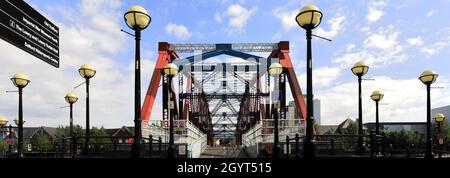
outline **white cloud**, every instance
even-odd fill
[[[443,49],[450,45],[450,41],[440,41],[433,44],[422,48],[421,51],[427,55],[429,57],[434,55],[441,51]]]
[[[298,26],[298,24],[296,22],[295,18],[298,12],[298,10],[288,11],[285,9],[279,8],[275,8],[277,9],[273,10],[272,14],[280,20],[283,26],[284,31],[285,30],[289,30],[293,28]]]
[[[383,10],[382,9],[386,6],[387,2],[387,0],[379,0],[375,1],[371,1],[368,6],[368,13],[366,16],[366,20],[370,23],[378,21],[384,14]]]
[[[394,29],[393,25],[390,25],[386,27],[381,27],[375,32],[370,32],[366,39],[364,40],[364,44],[362,48],[350,51],[347,51],[343,54],[333,59],[331,63],[338,64],[342,68],[349,68],[357,61],[361,60],[365,60],[368,65],[373,66],[386,66],[390,64],[398,62],[402,62],[408,59],[409,54],[405,53],[405,46],[399,43],[398,40],[400,33]]]
[[[424,122],[426,119],[426,94],[424,85],[416,78],[400,80],[393,79],[386,76],[377,76],[374,81],[363,82],[362,87],[363,115],[363,122],[375,122],[375,107],[374,103],[370,98],[371,91],[380,90],[386,95],[381,102],[389,105],[380,105],[380,122]],[[321,100],[321,108],[323,121],[327,124],[339,124],[347,117],[358,118],[358,93],[357,81],[354,82],[344,83],[325,90],[321,90],[315,93],[317,97]],[[432,99],[432,107],[440,106],[445,103],[446,99],[450,99],[448,91],[440,90],[433,90]]]
[[[219,23],[219,24],[222,23],[222,17],[220,13],[218,12],[216,12],[215,15],[215,21]]]
[[[166,25],[165,29],[166,33],[174,36],[179,39],[185,40],[190,38],[192,35],[187,28],[183,25],[179,25],[171,23],[170,23]]]
[[[313,85],[316,87],[329,87],[337,78],[341,76],[341,69],[337,67],[333,67],[325,66],[324,67],[320,67],[316,69],[313,70]],[[306,86],[306,75],[305,73],[298,76],[298,79],[301,85],[305,85],[300,87],[304,88],[302,87]]]
[[[229,17],[229,21],[228,24],[230,28],[227,30],[229,35],[230,35],[237,31],[241,33],[245,31],[245,27],[247,23],[247,22],[253,14],[257,11],[257,7],[254,7],[250,9],[243,7],[238,4],[233,4],[228,7],[226,12],[224,12],[224,15]]]
[[[320,27],[317,29],[317,33],[319,36],[323,36],[328,38],[332,38],[334,37],[344,30],[344,23],[346,19],[346,17],[341,15],[338,15],[334,17],[327,21],[328,26],[329,24],[329,28],[330,29],[326,30]]]
[[[364,42],[364,44],[367,48],[376,49],[383,49],[381,50],[391,49],[397,45],[397,43],[399,32],[395,31],[392,25],[389,26],[385,28],[380,28],[378,32],[375,34],[370,35]]]
[[[407,39],[408,44],[409,44],[413,46],[422,46],[424,42],[423,41],[422,37],[421,36],[417,36],[419,37],[411,38]]]
[[[433,16],[436,12],[437,11],[433,9],[433,10],[428,11],[426,16],[429,17]]]
[[[60,68],[54,68],[4,41],[0,41],[0,66],[8,66],[0,70],[0,91],[16,89],[9,79],[14,73],[25,73],[31,78],[32,83],[24,89],[24,117],[26,121],[26,126],[47,126],[68,125],[68,110],[58,108],[67,104],[63,98],[67,92],[74,91],[80,99],[74,106],[74,123],[85,127],[85,87],[72,88],[84,81],[79,75],[77,69],[83,64],[87,63],[93,65],[98,72],[91,80],[90,110],[91,114],[91,126],[117,127],[123,125],[133,125],[133,114],[134,72],[133,68],[134,58],[132,50],[126,54],[126,59],[118,59],[110,57],[119,53],[120,49],[127,50],[127,37],[118,30],[123,22],[122,11],[120,1],[108,1],[104,0],[98,1],[85,0],[79,2],[78,6],[72,7],[57,7],[53,10],[50,6],[50,16],[61,15],[63,21],[54,21],[60,28],[60,63]],[[0,100],[9,103],[0,106],[0,112],[11,120],[17,116],[17,94],[1,92]],[[146,58],[154,56],[146,56],[142,61],[142,96],[145,96],[146,87],[155,63]],[[108,17],[108,22],[97,23],[98,17]],[[63,12],[78,14],[76,16],[64,15],[60,9],[67,9]],[[99,24],[102,28],[92,24]]]
[[[348,46],[347,44],[346,51],[350,51],[356,47],[356,45],[354,44],[349,44]]]

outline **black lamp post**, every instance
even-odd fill
[[[434,158],[432,151],[432,146],[431,127],[431,107],[430,88],[431,84],[433,84],[438,76],[434,71],[430,70],[426,70],[420,75],[419,80],[427,86],[427,134],[426,149],[425,158]]]
[[[360,61],[356,63],[351,70],[352,70],[353,74],[357,76],[358,78],[358,104],[359,108],[358,119],[358,136],[357,155],[362,155],[364,152],[363,139],[363,135],[362,108],[362,91],[361,86],[362,76],[366,74],[367,73],[369,68],[365,63],[364,61]]]
[[[12,131],[13,127],[10,123],[9,128],[9,133],[8,137],[11,142],[12,140]],[[8,152],[11,153],[12,153],[12,145],[13,144],[9,143],[8,148]]]
[[[85,78],[86,82],[86,118],[85,141],[84,154],[86,155],[90,153],[90,144],[89,146],[90,138],[90,121],[89,102],[89,84],[90,80],[96,73],[96,72],[92,66],[88,64],[85,64],[81,66],[79,70],[79,74],[84,78]]]
[[[374,148],[375,146],[375,152],[377,156],[381,155],[380,151],[379,153],[379,149],[378,138],[376,138],[380,135],[379,130],[379,101],[381,101],[383,99],[384,95],[381,91],[377,90],[373,92],[370,97],[371,97],[372,100],[375,101],[376,105],[376,121],[375,138],[375,142]]]
[[[439,135],[438,139],[444,139],[442,138],[441,127],[441,123],[445,120],[445,116],[443,114],[439,113],[434,116],[435,122],[437,123],[438,133],[438,137]],[[438,140],[439,144],[439,158],[442,158],[443,144],[443,140]]]
[[[315,28],[321,23],[322,17],[322,13],[315,5],[309,5],[302,8],[299,13],[296,17],[296,21],[300,27],[306,30],[307,48],[307,67],[306,65],[307,71],[307,107],[306,130],[306,135],[304,143],[304,158],[315,158],[315,151],[313,133],[314,135],[313,128],[314,120],[313,113],[314,109],[313,108],[313,93],[312,70],[312,44],[311,46],[312,30]]]
[[[23,158],[23,122],[24,124],[23,117],[23,109],[22,102],[23,88],[27,86],[30,82],[30,81],[27,75],[23,74],[15,74],[11,79],[13,83],[17,88],[18,86],[19,98],[19,102],[18,117],[19,117],[16,123],[18,126],[18,132],[19,130],[18,137],[18,156],[19,158]]]
[[[70,109],[70,132],[69,134],[71,138],[74,137],[73,132],[73,105],[78,99],[78,98],[74,93],[70,92],[66,94],[65,99],[66,102],[69,103]],[[71,151],[71,155],[72,154],[74,150],[71,149],[74,147],[70,146]],[[73,144],[72,142],[71,144]]]
[[[169,158],[173,158],[175,157],[174,138],[174,130],[173,126],[174,114],[174,100],[172,100],[172,82],[173,76],[175,76],[178,72],[178,68],[179,67],[174,64],[170,63],[166,65],[164,69],[164,73],[167,77],[168,82],[167,80],[169,91],[168,95],[169,113],[169,139],[168,156]]]
[[[132,150],[133,148],[133,157],[141,157],[143,153],[142,152],[143,148],[142,147],[142,129],[141,106],[141,98],[140,63],[140,49],[141,31],[148,27],[151,21],[151,18],[143,7],[137,6],[132,6],[124,15],[124,19],[129,28],[133,29],[135,32],[135,40],[136,44],[135,57],[135,99],[134,97],[135,116],[134,121],[135,125],[135,129],[133,145]]]
[[[272,63],[269,67],[268,71],[269,75],[272,75],[275,79],[274,84],[275,82],[275,90],[277,91],[275,101],[272,101],[272,109],[274,117],[274,142],[273,146],[272,153],[273,158],[279,158],[280,153],[279,136],[279,128],[278,130],[279,125],[278,121],[279,117],[280,101],[280,91],[279,84],[280,76],[283,72],[283,67],[281,64],[277,63]]]

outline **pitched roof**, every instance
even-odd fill
[[[23,138],[30,138],[39,131],[41,127],[24,127],[23,130]],[[19,129],[16,129],[18,128],[14,129],[16,131]]]
[[[348,119],[345,119],[342,123],[338,125],[337,130],[347,129],[350,124],[350,123],[354,123],[356,121],[354,121],[350,118],[346,118]]]
[[[323,134],[327,133],[327,132],[332,130],[336,131],[338,126],[339,125],[320,125],[318,131],[319,129],[319,134]]]
[[[127,132],[134,133],[134,127],[121,126],[123,127],[119,128],[106,129],[106,133],[110,136],[112,136],[116,135],[119,131],[123,131]]]
[[[56,128],[54,127],[46,127],[43,126],[39,127],[24,127],[23,130],[23,137],[26,138],[30,138],[34,136],[39,130],[42,130],[46,132],[50,137],[55,138],[56,138]],[[13,128],[13,131],[16,132],[18,131],[18,128]]]
[[[48,127],[42,126],[41,128],[49,134],[52,138],[56,138],[56,132],[57,128],[55,127]]]

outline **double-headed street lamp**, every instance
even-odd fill
[[[67,93],[65,97],[64,97],[66,102],[69,103],[70,109],[70,126],[69,130],[70,128],[69,134],[72,139],[74,137],[73,130],[73,105],[76,101],[77,103],[78,97],[72,92],[68,92],[70,93]],[[70,147],[71,149],[71,153],[73,153],[72,147]]]
[[[313,137],[313,126],[314,122],[313,113],[314,109],[313,108],[313,93],[312,70],[312,44],[311,46],[312,30],[315,28],[321,23],[322,17],[322,12],[316,6],[312,5],[307,5],[301,9],[299,13],[296,17],[296,21],[300,27],[306,30],[307,48],[307,82],[307,107],[306,130],[306,136],[304,144],[304,158],[315,158],[315,151]]]
[[[362,76],[364,75],[368,72],[369,66],[366,65],[364,61],[358,61],[358,62],[354,64],[353,68],[351,69],[354,75],[356,75],[358,78],[358,98],[359,96],[358,103],[359,108],[358,121],[358,141],[357,150],[357,155],[362,155],[364,151],[363,140],[363,135],[362,108],[362,95],[361,86]]]
[[[140,66],[140,49],[141,31],[148,27],[151,21],[151,18],[143,7],[137,6],[132,6],[124,15],[124,19],[129,28],[133,29],[135,32],[135,43],[136,41],[135,59],[135,102],[134,106],[135,110],[135,118],[134,116],[135,129],[133,145],[132,150],[133,148],[133,157],[142,157],[142,130],[141,107],[141,101]]]
[[[163,70],[165,75],[167,76],[167,83],[169,90],[168,99],[170,100],[168,101],[169,107],[169,139],[168,156],[169,158],[173,158],[175,157],[174,138],[174,127],[173,129],[174,112],[175,112],[173,107],[175,101],[172,100],[172,82],[173,76],[177,75],[178,71],[178,69],[177,65],[170,63],[165,66]]]
[[[375,101],[376,105],[376,118],[375,135],[376,135],[375,138],[377,138],[380,133],[379,132],[379,101],[381,101],[383,99],[384,95],[381,91],[377,90],[373,92],[370,97],[371,97],[372,100]],[[379,150],[378,139],[376,139],[375,144],[375,152],[378,156],[379,154]]]
[[[8,121],[5,116],[0,116],[0,126],[2,134],[2,139],[4,136],[3,128],[7,125]],[[8,137],[9,141],[12,141],[12,132],[13,126],[10,124],[8,128],[8,134],[9,132]],[[8,148],[8,152],[11,153],[12,151],[12,144],[11,142],[7,144],[9,145]],[[14,119],[17,120],[17,119],[18,118]]]
[[[19,130],[18,137],[18,156],[19,158],[23,158],[23,147],[22,149],[23,143],[23,111],[22,100],[23,88],[27,86],[30,82],[30,81],[27,75],[23,74],[15,74],[11,79],[14,85],[18,88],[19,96],[19,100],[18,117],[19,117],[17,121],[15,121],[18,126],[18,132]]]
[[[7,121],[6,117],[2,116],[0,116],[0,130],[2,134],[1,133],[2,140],[4,135],[3,132],[3,127],[6,126],[7,122],[8,124],[8,119]]]
[[[89,116],[90,118],[89,105],[89,83],[91,78],[95,76],[96,72],[96,71],[92,66],[88,64],[85,64],[81,66],[79,70],[79,74],[84,78],[85,78],[86,88],[86,125],[85,134],[86,138],[85,139],[85,143],[84,154],[89,154],[89,149],[90,125]]]
[[[2,116],[0,116],[0,128],[2,128],[8,123],[8,119],[7,121],[6,117]]]
[[[277,98],[275,98],[275,101],[272,101],[272,110],[274,117],[274,142],[273,146],[272,153],[273,158],[278,158],[279,156],[280,151],[279,140],[279,135],[278,126],[279,126],[278,122],[279,114],[278,114],[280,107],[280,94],[279,87],[274,87],[276,91],[278,91],[277,95],[276,93]],[[275,79],[274,84],[275,82],[275,86],[278,86],[281,74],[283,73],[283,66],[279,63],[272,63],[269,67],[268,71],[269,75],[273,76]]]
[[[441,113],[439,113],[434,116],[434,119],[437,124],[438,132],[438,139],[443,139],[443,137],[441,131],[441,123],[445,120],[445,116]],[[438,140],[439,144],[439,158],[442,158],[443,144],[444,143],[440,141],[442,140]]]
[[[425,158],[433,158],[432,147],[431,127],[431,101],[430,94],[431,84],[433,84],[436,80],[438,76],[434,71],[430,70],[426,70],[420,75],[419,80],[426,85],[427,89],[427,134],[426,149]]]

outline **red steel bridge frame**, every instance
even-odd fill
[[[209,146],[213,144],[213,124],[211,119],[212,113],[209,108],[208,102],[212,99],[219,99],[224,97],[205,94],[202,89],[195,85],[197,80],[193,73],[186,72],[178,75],[181,77],[186,76],[188,82],[186,91],[190,91],[190,93],[179,93],[177,102],[177,94],[173,88],[173,84],[169,86],[168,79],[163,72],[164,67],[169,63],[177,64],[181,72],[185,64],[194,63],[194,58],[199,57],[203,60],[212,57],[224,54],[245,59],[257,59],[258,66],[265,67],[265,70],[259,70],[253,80],[249,80],[245,85],[245,93],[241,95],[237,95],[241,101],[239,107],[235,134],[237,144],[241,144],[242,134],[252,127],[262,118],[272,118],[274,111],[270,109],[270,104],[261,99],[266,94],[260,92],[261,88],[261,76],[267,73],[267,68],[271,63],[273,59],[277,59],[284,69],[278,84],[281,92],[281,97],[280,108],[284,108],[280,114],[281,119],[285,118],[286,106],[285,83],[287,78],[298,111],[299,120],[305,122],[306,115],[306,103],[301,91],[289,53],[289,41],[282,41],[278,43],[269,44],[265,43],[261,44],[250,44],[246,43],[238,44],[185,44],[181,45],[164,42],[159,42],[158,53],[158,57],[146,95],[141,112],[143,124],[148,124],[157,93],[160,82],[162,79],[163,105],[163,120],[168,119],[170,114],[173,114],[174,118],[178,120],[189,120],[202,131],[207,134]],[[177,53],[189,52],[191,53],[195,50],[202,50],[202,54],[182,59],[181,60]],[[270,52],[265,62],[259,61],[259,57],[244,52]],[[249,93],[250,87],[256,87],[256,93]],[[270,86],[270,77],[267,75],[266,79]],[[169,93],[168,87],[172,87],[172,93]],[[182,87],[182,81],[178,84]],[[171,99],[169,103],[169,96]]]

